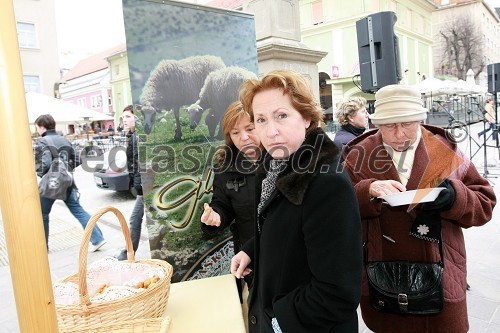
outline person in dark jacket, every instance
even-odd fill
[[[231,104],[226,111],[222,120],[222,128],[226,145],[218,149],[215,154],[213,195],[209,205],[210,209],[206,209],[201,217],[201,228],[207,235],[213,235],[230,226],[233,237],[235,252],[239,251],[241,245],[253,237],[254,231],[254,199],[255,195],[254,174],[260,154],[260,141],[255,132],[254,125],[250,120],[249,114],[243,110],[242,104],[238,101]]]
[[[135,132],[135,119],[134,110],[132,105],[129,105],[124,108],[122,117],[125,131],[128,131],[126,135],[128,144],[126,149],[127,161],[127,167],[129,174],[129,187],[135,190],[137,195],[133,209],[129,219],[129,224],[130,234],[134,252],[138,249],[141,233],[142,224],[144,215],[144,202],[142,184],[139,165],[138,154],[138,139]],[[127,252],[124,248],[117,257],[118,260],[127,260]]]
[[[117,128],[117,130],[118,134],[121,135],[123,134],[123,125],[121,121],[120,122]]]
[[[240,96],[244,109],[250,113],[258,135],[265,150],[262,163],[256,173],[256,208],[255,238],[244,244],[242,250],[232,258],[231,271],[238,279],[254,271],[254,281],[248,300],[249,310],[249,333],[358,332],[357,310],[361,291],[362,263],[361,227],[357,200],[351,181],[339,164],[339,149],[318,126],[322,110],[314,96],[308,83],[302,75],[291,71],[281,70],[268,73],[260,80],[249,80],[242,85]]]
[[[255,200],[255,171],[260,154],[260,141],[255,132],[254,124],[250,120],[250,116],[243,108],[241,102],[237,101],[231,104],[226,111],[221,122],[225,145],[218,149],[215,154],[213,195],[210,204],[201,216],[201,228],[205,234],[212,236],[229,227],[232,233],[235,254],[239,251],[242,244],[253,238],[255,216],[254,212]],[[237,279],[237,285],[241,300],[243,300],[242,294],[244,285]],[[250,285],[251,275],[244,279]]]
[[[35,166],[38,177],[41,177],[48,172],[52,161],[52,154],[49,148],[50,145],[45,137],[50,136],[54,145],[58,152],[60,157],[68,165],[68,170],[72,171],[77,165],[78,160],[74,149],[69,141],[65,138],[57,134],[55,130],[56,123],[53,117],[49,114],[39,116],[35,121],[36,130],[42,137],[38,142],[35,148]],[[67,198],[64,202],[74,217],[79,221],[83,228],[85,228],[90,218],[89,214],[81,205],[79,201],[80,194],[73,179],[73,184]],[[47,197],[40,197],[40,200],[47,248],[48,250],[49,230],[49,215],[55,200]],[[91,234],[89,248],[89,252],[94,252],[101,248],[106,242],[101,231],[96,224]]]
[[[366,99],[362,97],[351,97],[337,104],[336,117],[342,128],[335,134],[334,143],[342,150],[345,145],[350,141],[363,133],[368,125],[368,113],[366,110]]]

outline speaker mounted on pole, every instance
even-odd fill
[[[496,64],[491,64],[487,65],[488,88],[488,92],[494,94],[498,92],[500,92],[500,63],[494,63]]]
[[[392,84],[398,84],[402,78],[400,61],[398,37],[394,33],[394,25],[397,20],[396,14],[391,11],[385,11],[372,14],[357,21],[356,25],[359,61],[361,81],[361,88],[363,92],[373,93],[385,86]]]

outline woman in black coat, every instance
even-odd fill
[[[241,244],[252,238],[254,233],[254,207],[255,187],[254,182],[256,163],[260,155],[260,141],[254,132],[254,124],[250,122],[250,115],[243,110],[242,104],[238,101],[231,104],[226,111],[222,120],[222,127],[226,145],[218,149],[215,154],[213,195],[209,206],[205,206],[205,210],[201,217],[201,228],[207,235],[214,235],[229,226],[232,232],[235,252],[239,251]]]
[[[244,244],[242,250],[232,258],[231,271],[238,279],[254,271],[254,281],[249,300],[249,331],[262,333],[283,332],[358,332],[357,310],[361,293],[362,257],[361,230],[357,199],[350,179],[341,169],[338,162],[339,150],[318,125],[321,118],[321,110],[311,91],[309,84],[300,74],[290,71],[273,71],[259,80],[245,81],[239,94],[245,110],[249,111],[255,124],[256,131],[266,151],[263,163],[257,172],[256,184],[257,220],[254,240]]]
[[[351,97],[338,104],[336,112],[336,117],[342,128],[335,134],[334,143],[342,150],[345,145],[350,141],[363,133],[368,125],[368,113],[366,110],[366,99],[362,97]]]

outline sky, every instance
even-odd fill
[[[70,68],[75,65],[78,61],[86,57],[100,52],[125,42],[125,35],[123,21],[122,0],[55,0],[56,23],[59,51],[59,61],[62,68]]]
[[[89,56],[100,52],[125,42],[125,36],[123,20],[122,4],[122,0],[55,0],[56,19],[58,43],[59,47],[59,60],[61,68],[71,68],[79,61]],[[494,7],[500,7],[500,0],[485,0]],[[193,0],[185,2],[190,2],[202,4],[210,0]]]
[[[490,5],[494,6],[496,8],[500,7],[500,0],[487,0],[486,2],[490,3]]]
[[[123,20],[122,0],[55,0],[56,23],[59,51],[59,60],[61,68],[71,68],[79,61],[87,57],[126,42]],[[211,0],[188,0],[184,2],[203,4]]]

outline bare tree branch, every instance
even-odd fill
[[[445,25],[439,33],[446,48],[441,56],[440,63],[446,74],[450,74],[454,75],[460,79],[466,80],[466,74],[469,69],[473,70],[476,78],[484,70],[485,64],[483,54],[483,39],[476,24],[471,20],[469,16],[461,15],[449,20],[449,24]]]

